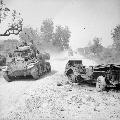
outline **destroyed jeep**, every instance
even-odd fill
[[[91,75],[91,79],[96,82],[96,87],[97,91],[101,91],[105,90],[106,87],[120,87],[119,84],[120,86],[120,65],[116,64],[101,64],[103,65],[98,65],[94,67],[93,68],[93,74]]]
[[[48,53],[39,53],[39,51],[38,50],[34,51],[29,45],[24,45],[26,46],[21,46],[17,47],[13,54],[11,58],[11,61],[7,62],[6,66],[2,67],[3,75],[4,78],[9,82],[14,80],[15,78],[23,76],[25,77],[28,76],[32,76],[35,80],[39,79],[39,77],[45,74],[50,72],[51,70],[51,66],[49,62],[47,61],[51,58],[50,57]]]
[[[66,66],[65,70],[65,74],[72,83],[80,83],[85,81],[86,82],[96,84],[96,87],[97,91],[101,91],[105,90],[106,87],[115,87],[120,85],[120,65],[114,64],[109,64],[103,65],[105,64],[94,66],[90,66],[87,68],[82,64],[82,60],[69,60]]]
[[[71,82],[76,83],[78,83],[81,78],[82,81],[82,75],[86,74],[85,73],[85,66],[83,66],[82,61],[83,60],[69,60],[67,64],[66,65],[65,70],[65,74]]]

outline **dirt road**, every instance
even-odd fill
[[[120,120],[120,91],[111,90],[108,92],[96,92],[95,87],[96,86],[82,85],[78,85],[74,84],[74,85],[67,84],[67,79],[64,75],[63,73],[64,69],[67,59],[63,60],[58,59],[54,59],[51,61],[52,69],[52,73],[51,73],[36,81],[31,80],[27,79],[14,81],[9,83],[4,80],[1,75],[0,82],[0,120]]]

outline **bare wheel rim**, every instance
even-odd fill
[[[72,83],[75,83],[75,75],[74,74],[70,74],[69,78]]]
[[[100,76],[97,78],[96,87],[97,91],[101,91],[105,90],[106,85],[105,78],[106,77]]]

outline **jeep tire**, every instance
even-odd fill
[[[99,92],[104,91],[106,86],[106,84],[105,77],[101,76],[100,75],[97,79],[96,86],[96,90]]]
[[[69,82],[76,83],[76,75],[75,77],[74,73],[72,73],[68,75],[68,79],[71,81]]]

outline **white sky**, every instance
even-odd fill
[[[40,27],[42,20],[48,18],[52,18],[56,26],[57,25],[67,25],[70,29],[72,31],[70,44],[73,48],[83,47],[88,44],[88,42],[94,38],[94,37],[98,37],[102,38],[102,43],[105,47],[106,46],[110,45],[112,43],[111,34],[110,36],[111,31],[116,25],[120,24],[120,0],[5,0],[6,5],[10,8],[18,10],[22,15],[24,20],[24,25],[30,25],[36,28]]]

